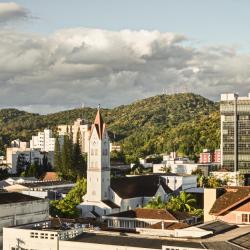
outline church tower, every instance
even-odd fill
[[[102,116],[101,118],[100,108],[98,108],[94,124],[92,124],[89,141],[89,153],[88,157],[87,178],[87,188],[86,201],[91,202],[98,202],[104,200],[108,200],[109,198],[110,174],[110,170],[109,139],[106,127],[106,125],[103,121]]]

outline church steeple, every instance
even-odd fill
[[[94,123],[92,126],[91,133],[91,135],[94,128],[95,127],[97,131],[99,139],[103,139],[104,130],[106,126],[106,125],[103,121],[100,110],[100,106],[99,104],[98,108]]]
[[[110,166],[109,143],[109,139],[106,127],[106,125],[103,120],[101,114],[100,107],[98,107],[97,113],[93,124],[92,125],[89,140],[89,153],[88,158],[87,181],[87,192],[86,199],[89,201],[99,201],[109,199],[110,174]]]

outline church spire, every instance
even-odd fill
[[[98,133],[99,138],[102,139],[104,127],[105,127],[105,123],[103,121],[100,110],[100,105],[98,105],[98,108],[94,123],[93,125],[95,126]]]

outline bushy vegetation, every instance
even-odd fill
[[[162,201],[160,196],[154,197],[156,198],[151,199],[145,207],[145,208],[158,209],[166,209],[170,211],[177,212],[175,211],[187,212],[194,215],[201,216],[203,212],[201,209],[197,209],[196,201],[194,197],[190,194],[186,193],[185,191],[181,191],[179,195],[173,196],[166,203]]]
[[[76,185],[71,189],[64,199],[60,200],[51,201],[50,206],[50,215],[54,217],[59,216],[57,217],[68,218],[78,218],[80,214],[79,210],[77,209],[77,205],[79,205],[82,201],[82,197],[86,194],[87,188],[87,182],[85,178],[80,179],[82,180],[77,181]]]
[[[219,147],[219,135],[220,133],[218,104],[198,95],[187,93],[186,94],[160,95],[135,102],[129,105],[123,105],[113,109],[103,109],[102,114],[105,121],[108,125],[109,133],[111,140],[122,144],[122,152],[118,155],[114,155],[114,158],[122,159],[127,163],[135,162],[138,157],[142,157],[147,155],[164,152],[177,151],[182,154],[195,159],[204,147],[214,149]],[[84,118],[87,122],[92,122],[96,113],[96,109],[88,108],[82,108],[46,115],[33,114],[13,109],[0,110],[0,150],[4,150],[4,145],[9,144],[11,140],[18,138],[24,140],[28,140],[39,131],[47,127],[54,130],[58,124],[70,124],[79,117]]]

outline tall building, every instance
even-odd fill
[[[221,151],[222,149],[221,159],[223,168],[236,172],[238,171],[243,174],[250,174],[250,94],[246,97],[240,97],[236,94],[222,94],[221,97],[220,107],[221,119]]]
[[[38,149],[42,151],[47,152],[54,151],[55,145],[55,138],[52,137],[52,130],[48,129],[44,129],[44,131],[42,132],[38,132],[38,135],[36,136],[32,136],[32,138],[30,141],[30,148],[33,149]]]
[[[90,127],[88,124],[84,124],[84,120],[78,118],[74,123],[73,125],[58,125],[58,131],[59,135],[63,136],[69,133],[72,133],[73,138],[73,142],[76,143],[78,130],[79,132],[80,130],[81,138],[80,136],[82,152],[87,153],[88,153],[89,143],[89,137]]]

